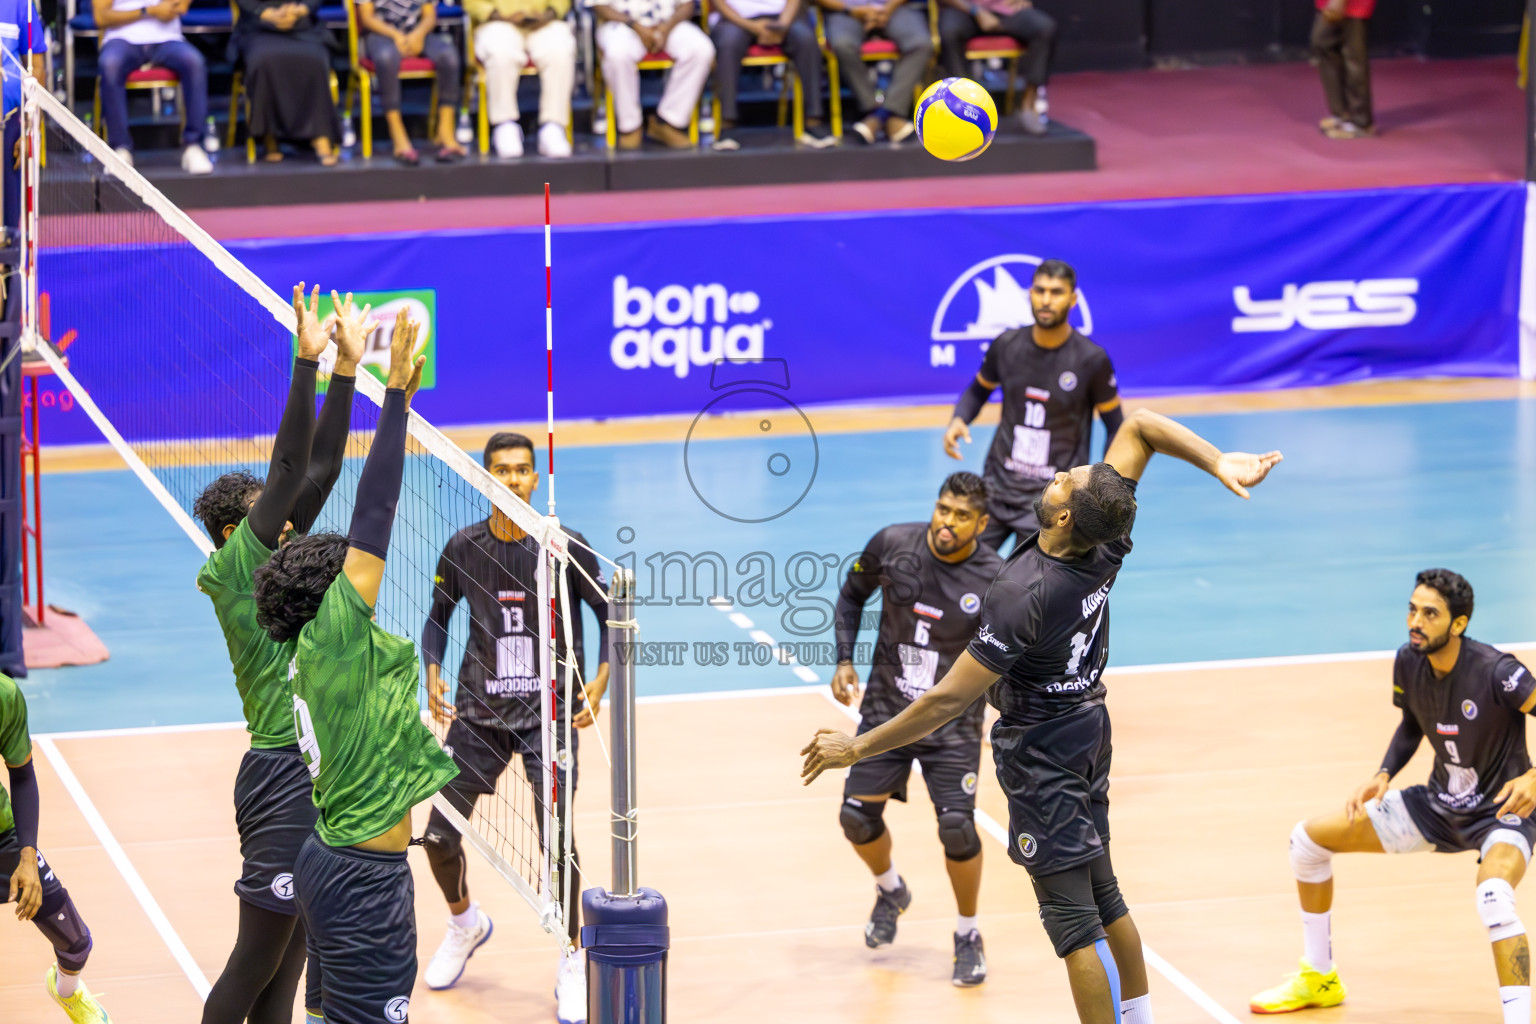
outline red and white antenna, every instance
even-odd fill
[[[550,184],[545,182],[544,191],[545,225],[544,230],[544,249],[546,276],[546,318],[547,408],[547,437],[548,514],[554,516],[556,507],[554,453],[554,414],[552,303],[552,271],[550,197]]]

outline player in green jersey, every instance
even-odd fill
[[[39,793],[32,757],[25,698],[11,677],[0,673],[0,759],[7,765],[11,796],[0,788],[0,891],[17,904],[16,915],[20,921],[31,920],[55,948],[56,961],[45,974],[45,985],[49,994],[75,1024],[110,1024],[110,1019],[80,977],[92,947],[91,934],[67,892],[37,849],[39,818]]]
[[[295,888],[313,962],[318,961],[322,985],[321,1006],[327,1024],[373,1024],[406,1021],[417,968],[413,880],[406,856],[412,833],[410,811],[454,777],[458,771],[422,720],[415,644],[383,629],[373,619],[402,481],[409,403],[419,383],[422,359],[412,357],[418,327],[401,310],[392,331],[387,389],[372,445],[359,481],[349,535],[321,534],[292,540],[256,572],[257,618],[275,642],[297,642],[290,676],[296,732],[312,780],[319,814],[317,831],[306,840],[295,867]]]
[[[333,294],[336,312],[323,323],[318,318],[318,287],[305,302],[302,282],[292,293],[299,339],[290,389],[265,482],[243,472],[222,475],[204,491],[193,507],[217,547],[197,577],[198,588],[210,597],[227,645],[251,740],[235,780],[236,819],[244,867],[234,888],[241,901],[236,945],[205,1003],[201,1024],[289,1024],[295,991],[305,964],[306,941],[293,898],[293,872],[298,853],[316,821],[311,784],[294,729],[288,671],[295,644],[274,642],[256,622],[254,574],[288,534],[306,532],[319,514],[343,465],[357,365],[363,353],[369,328],[367,306],[360,311]],[[314,411],[318,360],[333,336],[338,350],[318,428]],[[312,970],[306,1004],[319,1011],[318,974]]]

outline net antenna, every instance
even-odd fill
[[[89,453],[102,466],[126,466],[204,555],[213,544],[190,512],[197,495],[219,474],[238,469],[264,474],[288,388],[296,324],[291,301],[277,294],[125,162],[39,83],[24,77],[22,113],[28,195],[23,245],[28,296],[25,336],[107,440]],[[603,594],[609,589],[572,559],[571,542],[552,515],[540,515],[413,409],[409,417],[405,479],[377,611],[379,625],[400,636],[420,636],[434,601],[436,572],[449,539],[473,524],[499,516],[538,545],[537,571],[525,582],[528,635],[524,643],[499,645],[487,665],[466,656],[468,668],[498,682],[525,683],[546,775],[516,760],[466,814],[438,793],[433,804],[534,911],[541,925],[562,944],[574,876],[569,800],[555,800],[557,727],[570,739],[570,712],[555,716],[557,685],[570,697],[584,684],[572,652],[571,621],[580,614],[565,581],[575,571]],[[384,382],[369,372],[367,355],[357,379],[345,462],[315,529],[345,530],[353,508],[357,478],[384,398]],[[53,319],[79,333],[69,366],[37,333],[38,289],[48,291]],[[511,702],[477,698],[460,686],[457,713],[504,724]],[[552,337],[549,230],[546,222],[546,325],[551,457],[553,453]],[[442,670],[459,665],[466,616],[457,616]],[[423,716],[442,742],[451,716],[435,714],[423,685]],[[373,337],[369,353],[388,351],[387,336]],[[334,355],[322,358],[322,379],[327,379]]]

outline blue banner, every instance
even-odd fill
[[[1524,190],[1517,184],[1296,195],[1164,200],[1020,208],[865,213],[556,228],[554,248],[556,414],[572,418],[698,413],[730,383],[710,378],[719,358],[786,360],[789,399],[798,404],[953,399],[975,372],[990,338],[1031,320],[1027,289],[1041,258],[1064,258],[1078,269],[1081,300],[1073,318],[1113,357],[1122,389],[1140,393],[1324,385],[1381,377],[1516,374],[1518,362],[1517,316]],[[436,293],[436,389],[418,398],[420,412],[443,426],[544,417],[544,282],[541,228],[231,242],[230,251],[284,296],[299,279],[362,293],[430,289]],[[76,329],[82,367],[99,344],[153,345],[153,330],[175,328],[153,310],[105,323],[85,294],[144,294],[144,267],[130,252],[99,247],[44,249],[40,263],[44,290],[51,290],[54,330]],[[122,373],[89,382],[110,413],[116,401],[196,403],[200,395],[178,393],[174,375],[157,384]],[[98,440],[83,415],[49,416],[43,437],[53,443]],[[255,335],[284,362],[287,339],[267,329]]]

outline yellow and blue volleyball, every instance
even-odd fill
[[[947,161],[967,161],[979,156],[991,143],[998,124],[997,108],[989,93],[975,81],[964,78],[946,78],[931,85],[921,96],[917,104],[915,121],[918,135],[927,151],[934,156]]]

